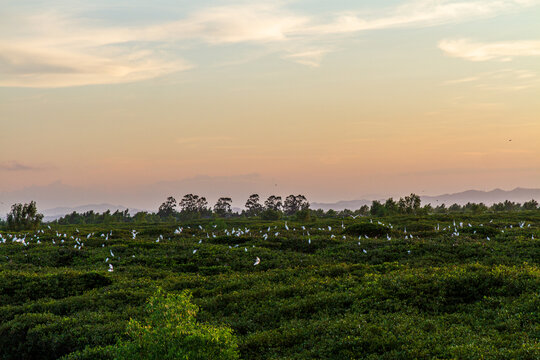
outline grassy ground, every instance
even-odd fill
[[[167,292],[193,291],[195,303],[202,308],[197,320],[206,323],[231,326],[239,340],[241,357],[247,359],[414,359],[418,358],[463,359],[539,359],[540,352],[540,211],[475,215],[434,215],[421,217],[407,216],[373,219],[321,220],[309,223],[250,220],[208,220],[185,224],[161,224],[45,227],[39,232],[11,234],[3,232],[0,241],[0,359],[56,359],[82,348],[111,344],[122,338],[129,319],[143,317],[143,305],[159,285]],[[138,232],[134,240],[132,230]]]

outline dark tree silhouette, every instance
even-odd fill
[[[258,194],[252,194],[247,201],[245,205],[247,212],[248,216],[257,216],[262,212],[263,208],[263,206],[259,203],[260,199]]]
[[[158,216],[161,218],[167,218],[174,215],[176,211],[175,208],[177,205],[176,199],[174,197],[170,196],[171,197],[168,197],[166,201],[160,205],[158,212]]]
[[[214,207],[214,212],[220,216],[224,217],[229,215],[232,214],[231,206],[232,200],[231,198],[227,197],[223,197],[219,198]]]
[[[24,204],[19,203],[13,204],[11,208],[11,212],[7,214],[7,223],[8,229],[18,231],[20,230],[35,229],[40,225],[43,218],[42,214],[37,213],[37,207],[35,201],[32,201],[28,204]]]
[[[280,211],[282,206],[282,200],[280,196],[276,196],[272,195],[268,197],[268,198],[265,202],[265,209],[269,210]]]

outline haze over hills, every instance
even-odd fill
[[[154,212],[168,196],[175,196],[178,201],[185,193],[194,193],[206,196],[211,206],[219,196],[232,196],[234,209],[238,211],[244,204],[245,199],[252,193],[260,193],[262,202],[270,193],[266,189],[274,187],[268,180],[263,180],[256,175],[245,175],[232,177],[198,177],[176,181],[162,182],[123,190],[113,189],[86,189],[55,182],[46,186],[34,186],[15,191],[0,193],[0,213],[3,217],[9,210],[12,203],[36,201],[38,205],[38,210],[45,215],[45,220],[49,221],[74,211],[83,212],[92,210],[96,212],[112,211],[129,209],[132,214],[142,210]],[[470,190],[456,193],[433,196],[421,196],[422,204],[430,203],[434,206],[441,204],[450,205],[454,203],[463,205],[469,202],[491,204],[508,200],[521,203],[534,199],[540,202],[540,189],[518,188],[508,191],[497,189],[489,191]],[[364,205],[370,205],[373,200],[383,201],[390,196],[366,196],[360,199],[332,202],[321,202],[311,201],[311,209],[338,210],[348,209],[355,210]],[[284,190],[274,192],[284,197],[288,194],[297,192]],[[396,201],[400,196],[393,196]],[[308,200],[312,200],[307,193]]]
[[[506,199],[514,202],[521,203],[534,199],[540,202],[540,189],[533,189],[519,188],[519,187],[509,191],[495,189],[491,191],[482,191],[472,190],[451,194],[447,194],[436,196],[421,196],[422,202],[423,204],[430,203],[434,206],[442,203],[449,205],[456,203],[460,205],[463,205],[469,202],[474,203],[479,203],[481,202],[487,205],[491,205],[494,203],[504,202]]]
[[[474,203],[483,203],[488,206],[492,204],[509,200],[514,202],[521,203],[534,199],[540,202],[540,189],[527,189],[519,187],[509,191],[498,189],[490,191],[469,190],[457,193],[434,196],[421,196],[422,204],[426,204],[431,203],[433,207],[441,204],[450,205],[456,203],[460,205],[464,205],[469,202]],[[338,210],[350,209],[352,210],[357,209],[364,205],[370,205],[372,200],[361,199],[363,200],[341,201],[333,203],[319,203],[315,202],[311,203],[311,208],[327,210],[331,209]],[[380,199],[372,199],[383,201],[387,199],[382,198]]]

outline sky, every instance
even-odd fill
[[[180,182],[176,197],[192,191],[238,197],[255,190],[263,195],[301,193],[314,201],[333,201],[414,193],[430,195],[473,189],[540,188],[540,0],[286,1],[174,1],[170,0],[24,1],[0,1],[0,193],[60,183],[80,189],[131,192],[131,203],[136,205],[139,189],[164,182]]]

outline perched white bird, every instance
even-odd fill
[[[197,249],[194,249],[193,252],[194,255],[197,251]]]
[[[113,266],[112,264],[109,264],[109,269],[108,270],[109,272],[113,272],[114,271]]]
[[[253,265],[255,266],[259,264],[260,262],[260,258],[258,257],[256,257],[256,259]]]

